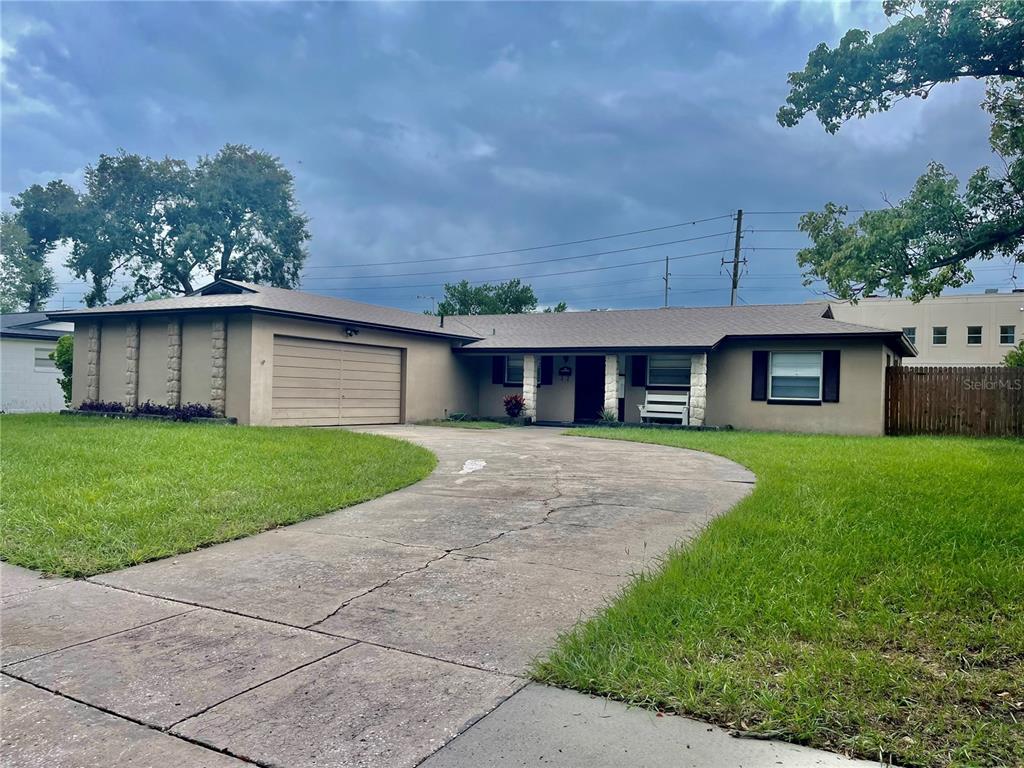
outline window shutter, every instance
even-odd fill
[[[766,401],[768,394],[768,380],[769,352],[765,351],[753,351],[752,356],[752,378],[751,399],[754,401]]]
[[[840,388],[840,350],[826,350],[823,352],[822,391],[822,402],[839,402]]]
[[[634,355],[631,359],[631,386],[638,387],[645,387],[647,376],[647,356],[641,355]]]
[[[503,385],[505,377],[505,357],[500,355],[496,355],[492,357],[492,384]]]
[[[540,379],[539,384],[544,386],[553,384],[554,358],[553,356],[542,356],[540,360]]]

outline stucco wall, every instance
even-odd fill
[[[103,320],[101,331],[99,375],[99,400],[124,403],[126,388],[126,323],[123,319]]]
[[[167,404],[167,369],[168,353],[167,316],[152,318],[145,318],[140,321],[139,382],[138,402],[143,403],[148,400],[158,404]]]
[[[0,410],[7,412],[45,412],[61,410],[64,406],[63,392],[57,382],[60,375],[57,369],[48,367],[39,369],[35,367],[36,349],[40,350],[40,354],[52,352],[57,342],[44,339],[3,338],[0,342]]]
[[[731,425],[739,429],[878,435],[884,432],[884,386],[885,346],[877,341],[840,341],[828,341],[759,343],[747,342],[732,342],[708,354],[706,425]],[[818,351],[826,349],[840,349],[840,397],[838,403],[823,403],[819,405],[785,405],[751,400],[752,354],[754,350],[781,351]]]
[[[476,380],[466,362],[452,353],[450,340],[413,334],[372,329],[349,323],[347,327],[358,328],[359,334],[349,337],[344,332],[346,325],[333,323],[255,315],[252,321],[252,349],[250,357],[251,393],[249,421],[254,424],[271,424],[273,364],[273,336],[277,334],[341,342],[405,349],[404,417],[407,422],[444,417],[447,413],[476,411],[478,392]],[[234,392],[229,370],[229,401]]]

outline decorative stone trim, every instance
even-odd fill
[[[177,318],[171,318],[168,323],[168,328],[167,405],[171,407],[178,407],[181,402],[182,339],[181,319]]]
[[[97,401],[100,397],[100,362],[101,340],[101,326],[98,322],[90,325],[88,330],[87,367],[87,376],[86,399],[90,401]]]
[[[618,421],[618,354],[607,354],[605,358],[604,393],[603,406],[603,411],[609,411],[615,414]]]
[[[691,362],[689,409],[689,425],[694,426],[703,426],[705,421],[707,390],[707,353],[692,354]]]
[[[139,320],[128,320],[126,328],[126,353],[125,406],[132,409],[138,405],[138,379],[139,367],[140,333]]]
[[[537,376],[535,355],[531,354],[524,354],[523,387],[522,395],[524,400],[524,407],[521,415],[525,419],[532,420],[536,420]]]
[[[224,318],[217,318],[212,321],[211,338],[211,405],[218,414],[224,415],[226,395],[226,323]]]

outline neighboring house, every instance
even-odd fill
[[[857,304],[831,303],[833,315],[840,320],[903,331],[919,351],[914,365],[1000,365],[1007,352],[1024,338],[1024,289],[1010,292],[988,292],[981,294],[958,294],[925,299],[916,304],[907,299],[883,297],[864,298]]]
[[[605,408],[634,423],[648,392],[689,393],[691,423],[753,429],[882,434],[885,368],[916,351],[901,332],[861,326],[834,320],[828,308],[811,304],[448,317],[441,318],[345,300],[221,279],[187,297],[54,313],[50,317],[76,321],[73,402],[114,399],[130,406],[146,400],[171,403],[204,402],[244,423],[263,425],[343,425],[397,423],[442,417],[459,411],[489,417],[503,415],[502,398],[520,392],[526,401],[526,414],[544,422],[594,421]]]
[[[7,412],[40,412],[57,411],[64,407],[63,393],[58,383],[59,373],[49,355],[55,348],[59,337],[74,332],[74,323],[65,321],[51,321],[44,312],[0,314],[0,410]]]

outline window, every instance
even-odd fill
[[[651,355],[648,360],[647,375],[647,385],[653,387],[657,386],[670,387],[689,387],[690,381],[691,360],[689,356],[681,355]]]
[[[773,400],[802,400],[817,401],[821,399],[822,354],[818,352],[772,352],[770,358],[770,387],[769,398]]]
[[[523,385],[524,375],[524,357],[521,355],[510,355],[506,357],[505,377],[505,384],[511,386]]]
[[[945,326],[935,326],[933,329],[932,343],[935,345],[946,345],[947,341],[947,334],[948,328]]]
[[[49,354],[53,351],[53,348],[41,348],[37,347],[34,351],[34,367],[36,371],[55,371],[56,367],[54,361],[49,358]]]
[[[1016,339],[1015,334],[1015,325],[1001,325],[999,335],[999,343],[1013,345]]]
[[[982,345],[982,326],[967,326],[967,345]]]
[[[916,327],[903,327],[902,330],[904,334],[912,344],[916,344]]]

